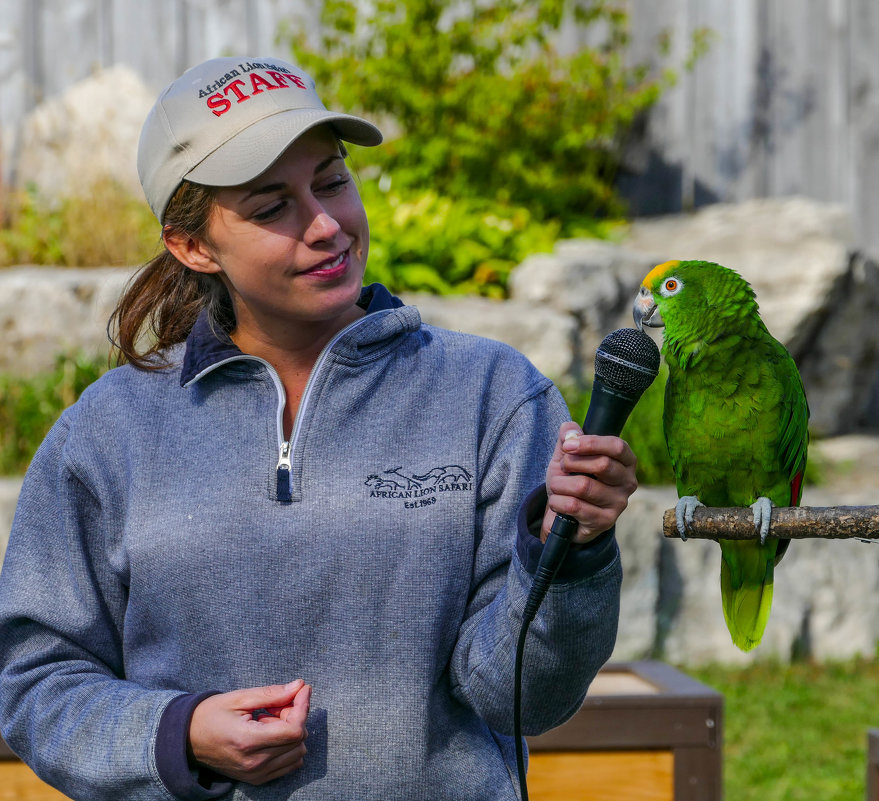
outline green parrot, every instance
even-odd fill
[[[753,289],[736,271],[707,261],[668,261],[653,268],[644,279],[632,309],[636,326],[664,327],[662,353],[669,370],[663,413],[664,432],[680,498],[675,508],[677,527],[684,540],[696,506],[751,506],[759,540],[721,540],[721,589],[724,617],[735,646],[747,652],[760,643],[769,615],[773,592],[773,571],[790,542],[768,537],[772,506],[797,506],[801,499],[807,454],[809,411],[801,378],[791,355],[769,332],[760,317]]]

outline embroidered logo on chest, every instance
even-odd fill
[[[473,490],[472,473],[460,465],[444,465],[435,467],[422,474],[413,472],[409,474],[400,467],[395,467],[382,472],[369,475],[364,483],[369,490],[369,499],[403,500],[405,508],[419,508],[435,504],[439,495],[451,492],[469,492]]]

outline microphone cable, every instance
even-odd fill
[[[528,795],[524,754],[524,742],[521,730],[521,684],[525,642],[529,628],[569,547],[571,540],[577,531],[578,523],[574,518],[559,514],[554,520],[548,537],[526,602],[516,648],[514,667],[514,732],[518,780],[520,789],[520,801],[528,801]],[[549,557],[545,558],[549,549]]]
[[[658,348],[652,339],[640,330],[624,328],[609,333],[601,342],[595,355],[595,378],[589,405],[582,429],[585,434],[619,436],[629,415],[643,393],[658,375],[660,356]],[[524,610],[515,652],[514,677],[513,719],[520,801],[528,801],[524,748],[521,726],[521,691],[524,651],[528,630],[566,555],[579,524],[577,520],[565,514],[557,514],[543,548]]]

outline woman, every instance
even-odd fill
[[[214,59],[190,70],[165,90],[145,123],[137,159],[145,194],[162,225],[165,252],[145,267],[120,302],[113,319],[124,365],[95,382],[49,433],[26,476],[0,581],[0,718],[4,738],[39,775],[74,799],[281,799],[515,799],[512,717],[513,652],[531,576],[554,514],[563,511],[579,520],[575,544],[531,627],[524,668],[523,720],[528,733],[550,729],[578,709],[589,683],[613,648],[619,607],[620,559],[611,528],[635,487],[633,453],[619,438],[580,436],[557,390],[520,355],[500,343],[433,328],[379,285],[361,287],[370,239],[365,215],[340,140],[375,146],[382,138],[374,125],[324,109],[308,75],[279,60]]]

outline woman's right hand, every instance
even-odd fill
[[[282,776],[302,766],[306,750],[304,742],[307,736],[305,724],[309,709],[311,687],[299,679],[288,684],[238,690],[208,697],[196,706],[189,726],[189,742],[191,755],[195,762],[232,779],[258,785]]]

